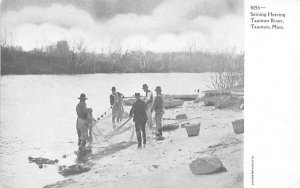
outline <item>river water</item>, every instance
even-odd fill
[[[51,165],[41,169],[33,163],[28,163],[28,157],[43,157],[60,160],[59,164],[73,164],[74,158],[63,159],[62,156],[72,154],[77,148],[77,136],[75,127],[76,117],[76,113],[75,109],[80,93],[85,93],[88,98],[87,102],[87,106],[93,108],[94,117],[98,117],[109,108],[109,100],[110,90],[112,86],[116,86],[117,90],[127,96],[133,96],[135,92],[139,92],[144,95],[142,88],[143,83],[147,83],[153,92],[156,86],[161,86],[164,94],[195,94],[196,89],[204,90],[208,89],[209,73],[151,73],[147,74],[101,74],[79,75],[21,75],[1,76],[1,99],[0,134],[0,187],[30,187],[32,188],[39,187],[65,179],[57,173],[57,166]]]

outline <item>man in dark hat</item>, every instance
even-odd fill
[[[143,84],[143,85],[142,89],[146,92],[146,96],[144,100],[146,102],[147,106],[147,114],[148,118],[147,123],[148,127],[151,128],[153,127],[153,121],[151,109],[153,104],[154,99],[153,101],[154,96],[153,98],[153,93],[148,89],[148,85],[147,84]]]
[[[136,102],[133,105],[130,111],[130,112],[129,116],[132,117],[133,115],[133,121],[135,122],[135,126],[137,138],[138,144],[138,148],[141,148],[142,136],[143,138],[143,145],[145,148],[146,142],[146,136],[145,127],[147,119],[146,107],[146,103],[142,100],[140,98],[140,93],[135,93]]]
[[[88,136],[87,121],[88,116],[88,112],[85,101],[87,100],[86,96],[83,92],[78,99],[80,100],[76,107],[77,117],[77,121],[76,125],[78,137],[78,146],[85,146],[87,137]]]
[[[157,133],[156,136],[158,137],[162,137],[162,130],[161,132],[162,126],[162,119],[164,112],[164,100],[162,95],[161,92],[162,91],[160,86],[157,86],[155,90],[157,95],[154,100],[153,107],[152,105],[151,112],[155,111],[155,121]]]

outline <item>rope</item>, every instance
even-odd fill
[[[104,140],[110,143],[112,143],[109,139],[116,135],[121,134],[124,132],[125,132],[131,128],[132,127],[125,128],[124,130],[120,131],[119,130],[125,125],[133,118],[132,117],[128,118],[125,122],[121,123],[123,124],[121,125],[111,133],[106,135],[102,134],[101,132],[96,125],[100,120],[98,117],[98,120],[96,122],[94,128],[95,126],[98,133],[98,135],[104,138]],[[96,136],[95,137],[97,141],[99,145],[100,143]]]
[[[129,138],[129,142],[132,142],[134,138],[134,131],[135,129],[133,125],[132,127],[132,132],[130,137]]]
[[[105,141],[112,143],[109,139],[108,137],[107,139],[107,136],[101,133],[99,129],[96,127],[97,131],[98,131],[98,135],[104,138]]]
[[[119,127],[114,130],[113,131],[113,132],[106,135],[102,135],[105,136],[107,139],[107,137],[111,137],[110,138],[118,134],[120,134],[128,130],[129,130],[130,126],[129,128],[125,128],[124,130],[120,131],[119,130],[125,125],[133,118],[131,117],[129,118],[124,122]]]
[[[99,136],[102,136],[105,140],[109,141],[106,136],[107,135],[102,134],[101,132],[96,125],[96,123],[94,127],[96,127],[97,133],[98,131]]]
[[[96,136],[94,132],[93,131],[94,137],[92,138],[96,138],[97,143],[100,144],[100,142],[97,137],[97,134]]]
[[[112,113],[108,114],[108,113],[111,109],[111,107],[107,109],[101,116],[97,118],[97,122],[101,120],[102,122],[102,120],[106,119],[111,116]],[[109,114],[106,116],[104,115]],[[101,118],[102,118],[103,119],[101,119]]]
[[[126,121],[121,124],[123,125],[121,125],[117,128],[113,131],[115,131],[119,130],[121,128],[126,124],[133,118],[131,117],[129,117]]]
[[[119,127],[114,130],[113,131],[113,132],[106,135],[102,134],[100,130],[99,130],[97,126],[95,126],[99,136],[103,137],[106,142],[113,143],[109,140],[113,137],[119,134],[121,134],[127,131],[132,128],[132,132],[129,138],[130,143],[134,138],[134,126],[131,126],[126,128],[122,130],[120,129],[129,122],[132,118],[133,117],[129,117],[126,121],[122,123]],[[182,120],[175,122],[168,125],[173,125],[187,121],[201,118],[202,117],[197,117],[195,118],[190,118]],[[96,139],[99,144],[100,144],[100,141],[98,140],[96,136],[95,137]],[[95,122],[97,123],[99,120],[99,119]]]
[[[110,134],[106,135],[106,137],[112,138],[112,137],[117,135],[120,134],[124,133],[125,132],[131,128],[132,127],[129,127],[125,128],[123,130],[119,131],[114,131]]]

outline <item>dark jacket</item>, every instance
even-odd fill
[[[81,101],[77,104],[76,109],[76,110],[78,118],[82,119],[87,120],[87,116],[88,114],[86,105],[85,101]]]
[[[164,106],[163,108],[164,104],[164,100],[162,95],[160,94],[155,97],[153,105],[151,111],[153,111],[153,110],[157,113],[164,113]]]
[[[136,122],[143,122],[147,121],[146,104],[144,101],[139,99],[139,100],[136,101],[133,105],[130,111],[130,116],[133,116],[133,121]]]
[[[110,104],[113,105],[114,105],[114,104],[117,99],[117,92],[116,94],[112,93],[110,96]]]

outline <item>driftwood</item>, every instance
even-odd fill
[[[60,166],[59,169],[59,174],[63,175],[64,176],[68,176],[82,173],[90,171],[91,168],[89,167],[85,167],[81,165],[79,165],[75,164],[77,165],[72,165],[67,167],[65,166]]]
[[[31,162],[38,164],[36,165],[49,164],[54,164],[58,163],[58,160],[57,159],[53,160],[52,160],[45,158],[37,157],[39,158],[28,157],[30,163]]]

